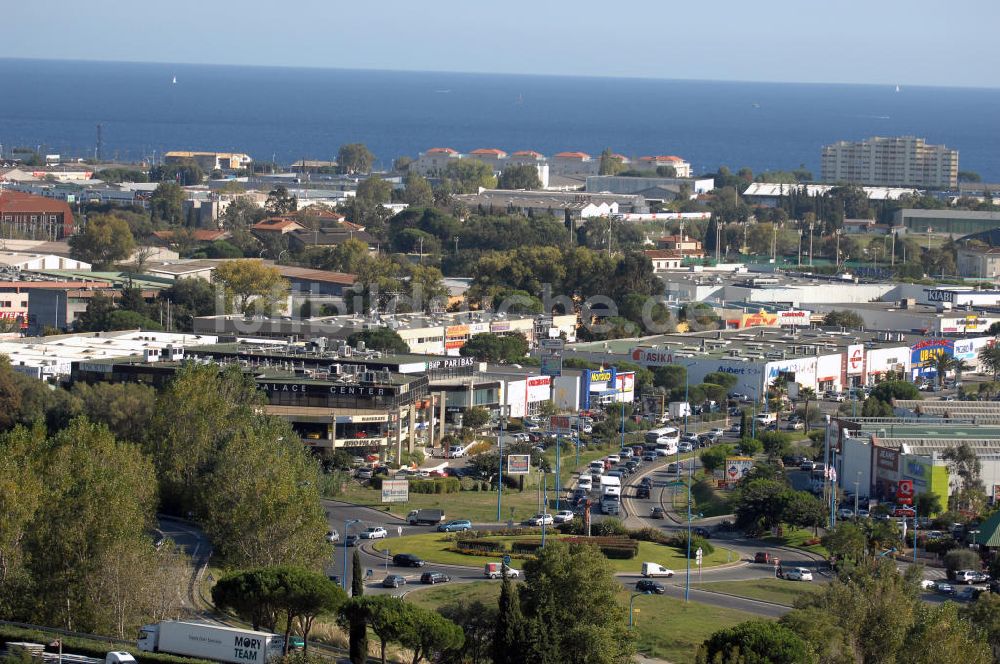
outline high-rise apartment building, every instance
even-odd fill
[[[899,186],[925,188],[957,188],[959,152],[942,145],[928,145],[923,138],[908,137],[876,137],[856,142],[842,141],[823,147],[821,158],[821,174],[823,182],[879,186]]]

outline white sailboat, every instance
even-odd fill
[[[895,92],[898,93],[902,90],[898,84],[895,87]]]
[[[172,79],[172,84],[177,84],[177,78],[175,74]]]

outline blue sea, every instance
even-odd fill
[[[818,178],[820,146],[843,139],[854,140],[872,136],[914,135],[960,150],[960,169],[978,171],[986,181],[1000,182],[1000,89],[869,86],[467,74],[455,73],[16,60],[0,59],[0,143],[8,156],[12,147],[29,147],[63,155],[94,156],[97,123],[102,125],[104,157],[135,160],[178,149],[241,151],[259,160],[333,159],[341,143],[365,142],[385,168],[396,158],[442,145],[462,151],[493,146],[509,151],[531,148],[545,154],[579,149],[596,155],[607,146],[625,155],[676,154],[689,160],[697,173],[746,166],[756,171],[807,166]]]

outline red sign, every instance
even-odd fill
[[[863,354],[861,349],[854,349],[849,359],[850,365],[852,371],[860,371],[862,364],[863,358]]]
[[[900,480],[897,485],[896,494],[896,499],[897,503],[907,505],[912,504],[913,498],[913,480]]]

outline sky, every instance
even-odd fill
[[[36,0],[2,4],[0,23],[4,25],[0,57],[120,61],[261,65],[691,79],[1000,87],[1000,68],[996,67],[994,28],[1000,23],[1000,3],[995,0],[771,0],[747,1],[635,0],[628,2],[585,0],[423,0],[379,0],[373,1],[303,0],[282,4],[267,0],[173,0],[155,4],[144,0]]]

